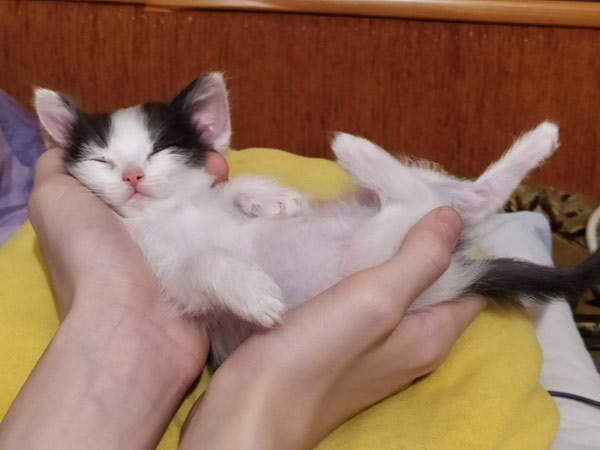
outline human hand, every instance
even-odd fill
[[[71,307],[76,291],[106,292],[115,291],[114,299],[119,305],[146,314],[154,307],[162,308],[163,304],[152,301],[158,296],[160,289],[138,247],[133,241],[122,223],[109,207],[88,189],[72,177],[63,172],[62,150],[54,148],[45,152],[40,158],[36,166],[34,187],[28,205],[28,214],[40,242],[53,283],[60,319],[64,318]],[[209,153],[206,162],[206,170],[220,180],[227,179],[228,168],[224,158],[215,153]],[[85,297],[84,308],[91,308],[96,301],[106,304],[106,300],[97,296]]]
[[[191,411],[179,447],[186,450],[200,448],[229,449],[310,449],[337,426],[372,404],[409,386],[418,378],[432,371],[444,360],[456,340],[485,304],[481,298],[471,298],[407,312],[410,305],[447,267],[461,227],[459,216],[447,207],[429,213],[410,231],[398,253],[389,261],[379,266],[357,273],[286,314],[282,326],[254,335],[238,348],[216,372],[206,392]]]
[[[29,217],[38,237],[51,277],[60,318],[64,320],[67,315],[77,315],[77,321],[81,322],[90,319],[96,323],[99,315],[104,319],[121,320],[125,317],[154,323],[165,340],[171,340],[174,352],[183,352],[186,360],[196,366],[192,371],[197,371],[203,366],[208,344],[203,330],[194,322],[169,314],[160,296],[160,287],[139,248],[132,239],[122,222],[110,208],[77,180],[63,172],[62,150],[53,148],[43,154],[36,165],[35,180],[28,206]]]
[[[29,377],[0,426],[0,448],[76,448],[123,449],[148,448],[156,445],[183,395],[204,366],[208,349],[208,341],[204,329],[196,322],[171,314],[160,296],[160,288],[142,254],[117,216],[89,190],[63,171],[62,150],[52,148],[42,155],[36,167],[35,182],[28,207],[29,215],[43,251],[54,289],[61,324],[53,340]],[[206,160],[206,169],[218,179],[227,179],[227,163],[215,153]]]

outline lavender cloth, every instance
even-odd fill
[[[16,101],[0,90],[0,245],[27,219],[26,206],[33,182],[33,171],[35,163],[45,147],[40,135],[40,130],[36,118],[30,113],[21,107]]]

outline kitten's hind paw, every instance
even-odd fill
[[[534,130],[535,134],[544,137],[551,142],[553,146],[557,146],[558,144],[559,130],[558,126],[554,123],[547,121],[537,126]]]
[[[544,160],[554,152],[559,145],[559,130],[557,125],[551,122],[543,122],[531,131],[524,134],[511,148],[509,152],[522,154],[522,158],[526,158],[525,164],[531,169],[539,165]]]
[[[370,179],[374,177],[380,171],[382,161],[385,167],[389,160],[389,155],[384,151],[371,142],[363,138],[344,133],[337,133],[332,143],[332,149],[340,166],[352,175],[359,181],[363,181],[362,178],[366,177]]]
[[[331,144],[338,163],[358,184],[374,190],[378,193],[384,193],[392,198],[396,192],[400,191],[397,180],[411,179],[406,177],[411,175],[395,157],[373,143],[363,138],[343,133],[338,133]]]

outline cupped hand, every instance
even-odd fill
[[[181,441],[181,449],[211,448],[264,449],[309,449],[341,423],[369,406],[409,386],[418,378],[431,372],[443,361],[459,336],[486,304],[481,298],[471,298],[408,312],[412,302],[445,271],[462,226],[458,215],[447,207],[428,213],[409,233],[397,254],[389,262],[353,275],[288,313],[281,326],[253,336],[238,348],[217,371],[206,392],[190,414]],[[226,423],[219,423],[223,417],[227,417]]]
[[[41,245],[54,289],[61,323],[53,339],[29,376],[0,425],[0,447],[25,449],[44,448],[79,449],[143,449],[155,447],[184,395],[205,364],[208,350],[208,340],[204,329],[199,323],[172,313],[162,297],[160,288],[142,254],[115,213],[79,182],[64,173],[61,149],[52,149],[44,153],[37,164],[33,190],[28,207],[29,215]],[[217,178],[227,177],[227,166],[222,157],[213,156],[206,162]]]
[[[112,290],[129,294],[115,297],[114,302],[127,302],[126,306],[143,311],[148,305],[140,302],[139,296],[145,302],[159,295],[159,287],[140,251],[115,213],[88,189],[72,177],[63,172],[62,150],[54,148],[43,153],[36,166],[34,186],[28,205],[28,214],[42,248],[47,266],[50,272],[60,317],[64,318],[71,308],[71,302],[76,299],[75,292],[87,291],[108,293]],[[87,297],[82,307],[91,308],[97,302],[105,302],[102,297],[96,295]]]
[[[176,352],[184,352],[188,360],[194,362],[196,372],[203,366],[208,349],[208,341],[204,331],[198,323],[176,316],[168,311],[165,302],[160,296],[160,287],[142,253],[116,214],[94,194],[74,178],[64,173],[61,150],[53,147],[42,155],[36,167],[34,186],[28,206],[28,213],[41,245],[51,277],[60,318],[64,319],[68,314],[81,313],[80,318],[93,316],[96,321],[98,316],[127,317],[133,316],[156,324],[157,333],[163,333]],[[227,165],[222,157],[207,159],[208,165],[217,178],[227,178]]]

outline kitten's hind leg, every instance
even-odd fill
[[[522,135],[499,160],[490,165],[482,175],[473,182],[456,180],[441,180],[435,189],[446,199],[446,203],[456,208],[465,221],[476,223],[496,212],[504,205],[514,191],[530,171],[540,165],[545,159],[551,155],[558,146],[558,128],[554,123],[544,122],[534,129]]]
[[[273,180],[250,175],[244,175],[233,179],[224,188],[223,194],[226,201],[235,209],[242,212],[249,217],[273,217],[282,218],[296,216],[306,212],[309,204],[307,198],[298,192],[278,184]]]
[[[412,203],[417,199],[423,203],[433,198],[431,189],[417,171],[411,166],[404,164],[386,151],[366,139],[343,133],[338,133],[332,143],[332,149],[337,159],[338,164],[345,170],[362,186],[372,190],[378,194],[383,205],[391,203]]]

